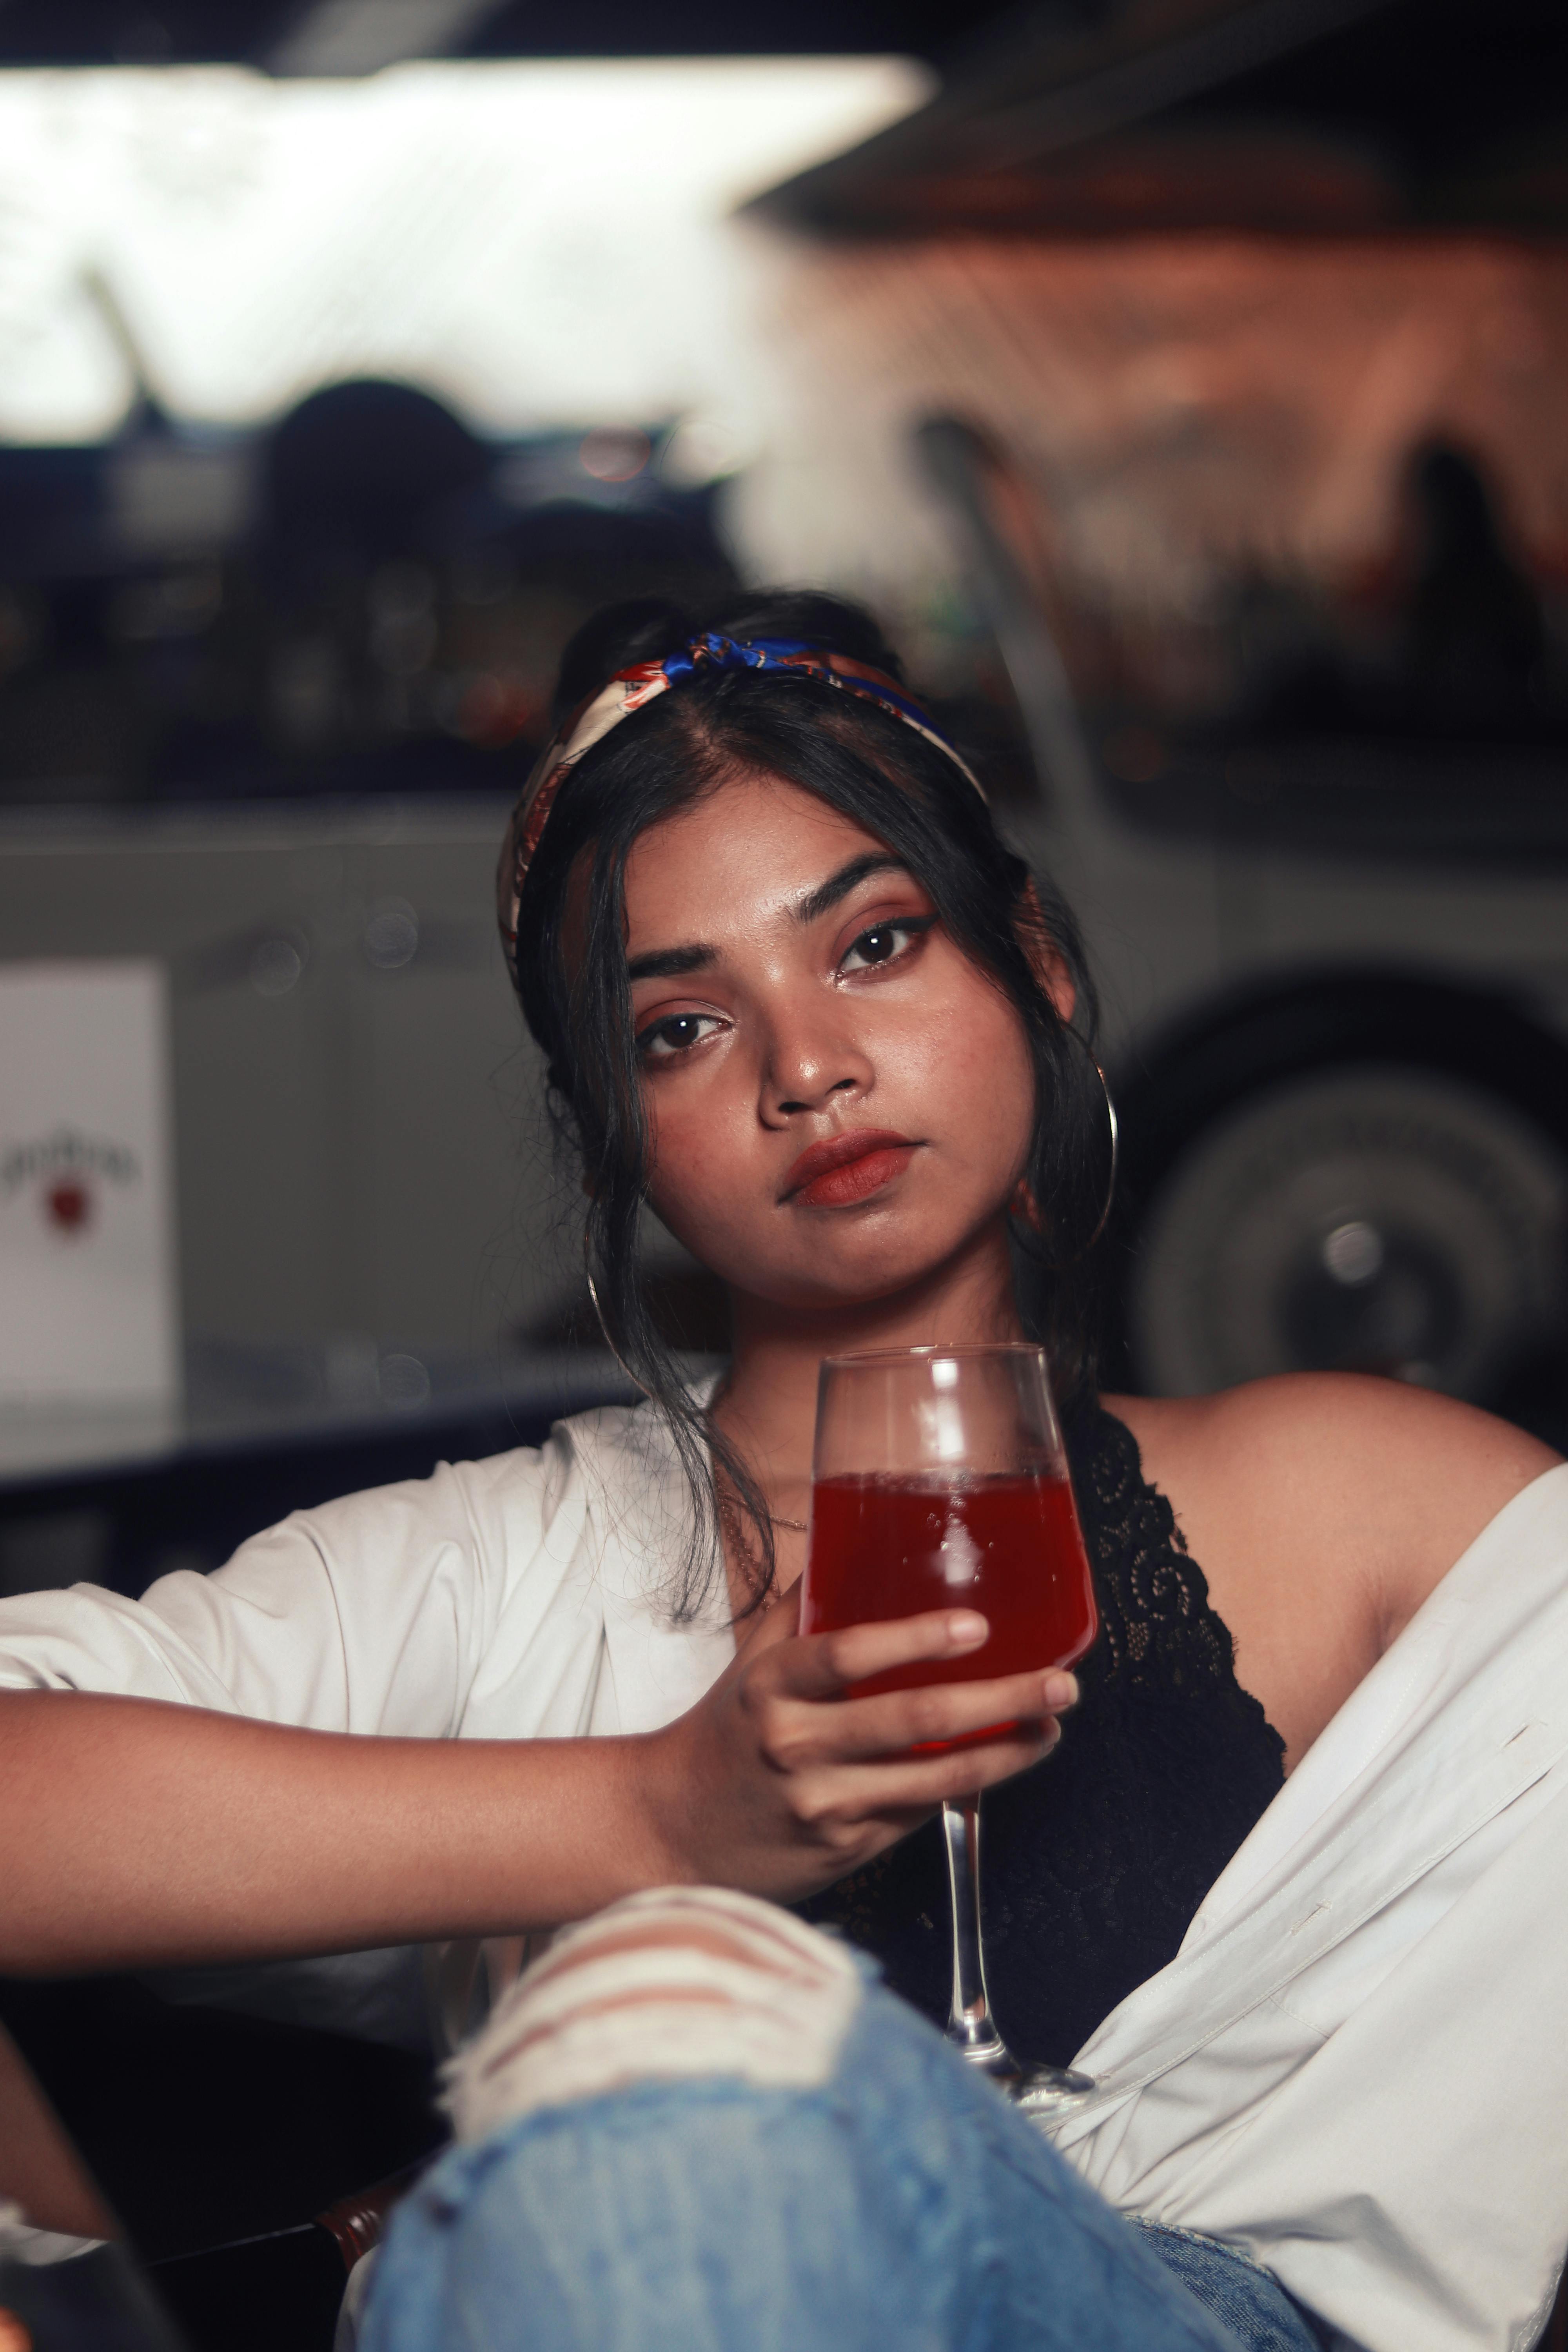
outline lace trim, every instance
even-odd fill
[[[1089,1679],[1118,1678],[1135,1689],[1180,1690],[1201,1665],[1202,1678],[1225,1686],[1226,1699],[1274,1745],[1282,1767],[1285,1745],[1258,1700],[1236,1679],[1234,1637],[1212,1604],[1205,1573],[1192,1557],[1168,1497],[1143,1476],[1141,1448],[1127,1424],[1098,1405],[1085,1417],[1093,1430],[1087,1444],[1073,1447],[1075,1484],[1083,1515],[1095,1525],[1086,1528],[1101,1608],[1100,1662]]]

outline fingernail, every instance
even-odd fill
[[[989,1629],[987,1620],[975,1611],[959,1610],[949,1613],[946,1622],[947,1634],[951,1643],[957,1646],[972,1647],[981,1643],[986,1638]]]
[[[1047,1708],[1053,1714],[1066,1711],[1078,1704],[1079,1689],[1076,1676],[1060,1670],[1048,1672],[1045,1679],[1045,1696]]]

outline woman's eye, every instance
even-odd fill
[[[859,935],[852,943],[841,964],[841,970],[868,969],[886,964],[906,952],[912,940],[929,930],[935,918],[912,918],[877,924]]]
[[[638,1052],[645,1059],[668,1058],[689,1049],[717,1025],[715,1016],[688,1013],[665,1017],[639,1034],[637,1041]]]

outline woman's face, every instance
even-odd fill
[[[1024,1029],[1014,1005],[947,937],[923,888],[875,836],[800,789],[767,776],[733,780],[637,839],[626,869],[626,943],[636,1034],[653,1152],[652,1202],[660,1218],[700,1261],[741,1292],[788,1307],[816,1309],[886,1298],[928,1277],[996,1226],[1025,1166],[1033,1121],[1034,1077]]]

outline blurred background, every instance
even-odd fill
[[[592,0],[563,26],[513,0],[85,0],[69,11],[13,0],[0,13],[0,1591],[208,1564],[292,1504],[536,1435],[561,1405],[624,1391],[585,1316],[572,1212],[494,940],[490,875],[504,814],[541,742],[555,658],[575,623],[606,596],[763,580],[821,583],[870,601],[985,778],[1005,824],[1081,909],[1104,993],[1104,1054],[1124,1118],[1121,1197],[1107,1257],[1109,1380],[1181,1393],[1291,1368],[1350,1366],[1448,1389],[1563,1439],[1568,1111],[1568,26],[1550,0],[1058,0],[1027,7],[809,5],[728,24],[675,11]],[[692,1268],[655,1237],[656,1279],[679,1337],[720,1348],[722,1318]]]

